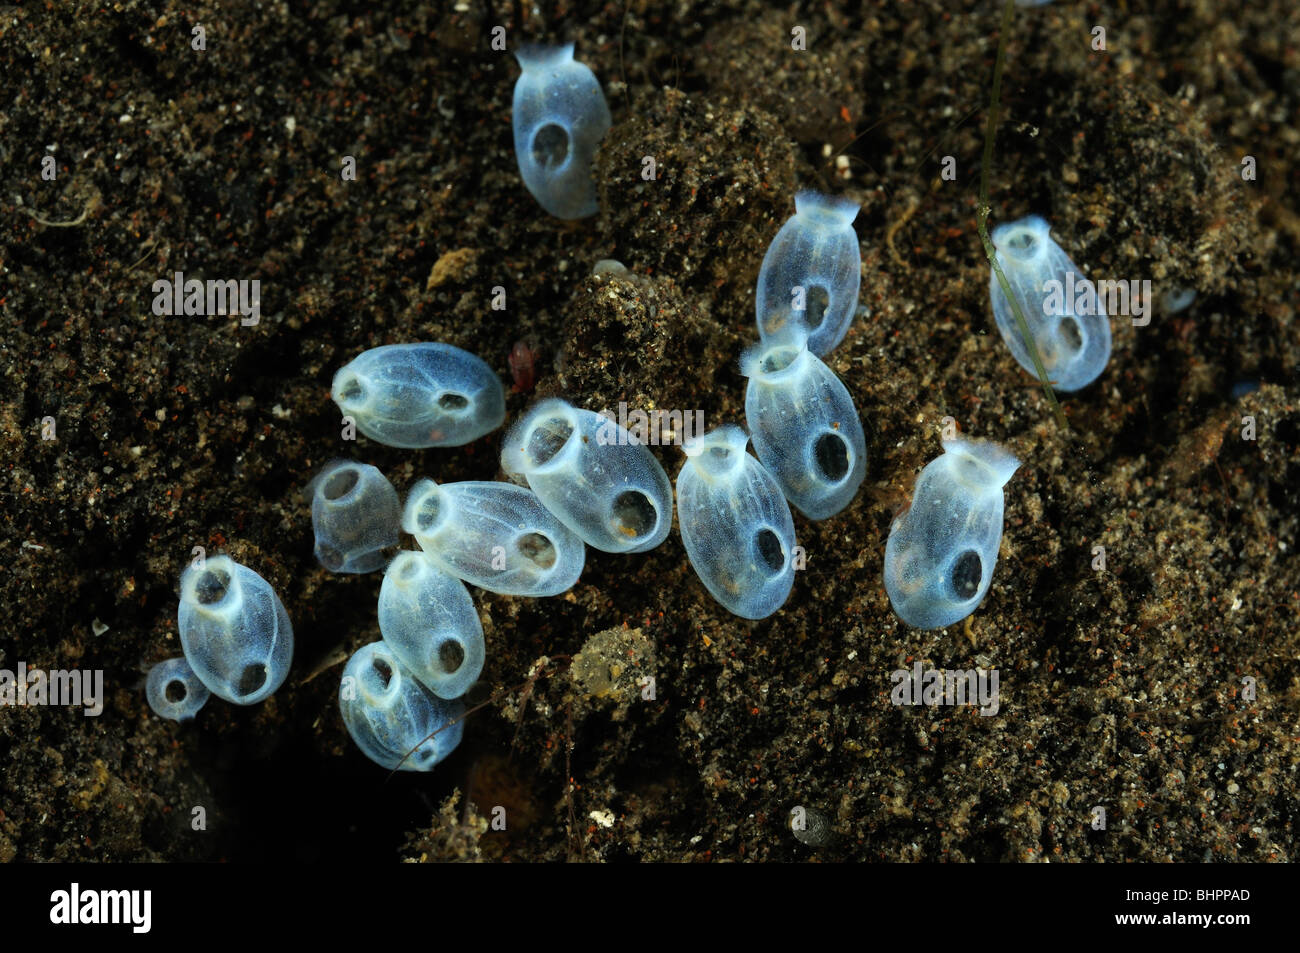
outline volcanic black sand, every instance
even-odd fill
[[[105,710],[17,706],[0,712],[0,859],[345,859],[1289,861],[1296,856],[1300,587],[1297,275],[1300,5],[1288,2],[1060,3],[1017,11],[1007,47],[1003,113],[989,175],[993,224],[1037,213],[1090,276],[1151,281],[1158,303],[1148,326],[1113,316],[1114,355],[1099,381],[1063,400],[1068,432],[996,333],[976,220],[979,168],[1002,5],[934,0],[813,4],[803,13],[755,2],[510,4],[230,3],[202,22],[184,4],[124,2],[0,6],[1,366],[0,668],[103,670]],[[827,522],[794,521],[808,560],[783,611],[757,624],[728,615],[695,578],[677,533],[646,556],[590,554],[582,580],[565,596],[538,601],[474,592],[490,651],[460,749],[431,774],[387,777],[347,737],[336,702],[343,660],[375,638],[379,576],[334,576],[316,565],[305,485],[340,455],[375,464],[395,483],[497,478],[500,431],[463,448],[408,451],[344,439],[328,385],[341,364],[377,344],[440,339],[479,353],[511,386],[510,352],[535,354],[535,386],[509,393],[510,420],[540,396],[562,395],[581,407],[703,410],[708,427],[744,420],[740,351],[755,338],[753,294],[759,262],[802,187],[860,199],[863,313],[828,362],[850,389],[869,435],[869,474],[854,504]],[[1006,528],[992,589],[968,624],[918,632],[893,615],[881,578],[885,537],[920,468],[937,455],[945,416],[964,434],[1005,443],[1024,463],[1006,488]],[[149,666],[177,654],[178,581],[195,548],[228,553],[270,580],[293,619],[298,647],[289,680],[268,703],[241,710],[215,699],[186,726],[155,717],[142,692]],[[572,41],[604,85],[614,121],[594,166],[601,212],[576,224],[549,218],[521,184],[510,139],[514,57],[491,46],[494,25],[508,41]],[[923,667],[999,670],[1000,710],[892,705],[890,672]],[[155,315],[153,282],[185,277],[261,281],[261,321],[244,327],[238,315]],[[1197,294],[1184,312],[1162,311],[1159,296],[1185,286]],[[674,478],[684,456],[672,446],[654,450]],[[789,828],[795,806],[810,818],[800,839]],[[629,272],[592,276],[611,257]]]

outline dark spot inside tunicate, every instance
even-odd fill
[[[518,551],[525,557],[542,569],[550,569],[555,563],[557,558],[555,547],[547,537],[538,533],[528,533],[521,537],[517,544]]]
[[[438,664],[442,671],[448,673],[455,673],[461,666],[465,657],[464,651],[459,642],[449,639],[441,643],[438,648]]]
[[[780,573],[785,567],[785,554],[779,538],[772,530],[764,528],[755,535],[755,546],[758,556],[773,574]]]
[[[826,479],[832,482],[839,482],[848,472],[849,468],[847,444],[838,434],[826,433],[817,438],[814,449],[814,455],[818,467]]]
[[[557,455],[573,434],[573,429],[567,420],[560,418],[552,418],[538,424],[528,439],[526,450],[534,465],[539,467],[544,465]]]
[[[776,373],[788,367],[796,357],[797,352],[790,348],[783,348],[770,351],[765,355],[761,363],[761,368],[764,373]]]
[[[337,470],[329,476],[321,490],[324,497],[329,500],[340,500],[354,489],[359,481],[358,473],[354,468],[346,467]]]
[[[173,680],[167,683],[164,694],[167,701],[175,704],[182,702],[186,698],[187,692],[186,688],[183,682],[179,680]]]
[[[441,409],[447,411],[456,411],[465,409],[469,404],[469,400],[462,395],[453,393],[445,393],[438,398],[438,404]]]
[[[549,123],[537,130],[533,140],[532,150],[534,159],[544,169],[554,169],[564,164],[569,154],[569,136],[566,130],[557,124]]]
[[[982,576],[982,562],[978,553],[973,550],[967,550],[957,559],[952,572],[952,587],[957,598],[964,601],[973,597],[979,589]]]
[[[198,602],[203,605],[213,605],[222,601],[227,594],[230,584],[230,577],[224,570],[214,569],[208,569],[201,576],[195,588],[195,594]]]
[[[267,678],[267,671],[265,666],[259,663],[253,663],[245,666],[240,675],[236,688],[237,694],[242,697],[253,695],[265,685]]]
[[[376,657],[372,661],[372,666],[375,673],[379,680],[381,688],[385,690],[389,687],[393,674],[393,670],[386,660]]]
[[[340,389],[340,397],[344,400],[350,402],[357,402],[363,399],[364,395],[364,390],[360,382],[357,378],[353,377],[348,379]]]
[[[962,456],[959,461],[960,474],[962,479],[969,483],[980,485],[987,481],[987,471],[980,463],[968,456]]]
[[[440,506],[437,496],[432,495],[423,499],[420,503],[416,519],[417,527],[422,530],[428,530],[433,527],[438,517]]]
[[[613,503],[613,516],[617,532],[622,535],[633,539],[648,535],[657,523],[657,511],[647,496],[640,491],[626,491],[618,496]]]
[[[1039,241],[1033,232],[1026,230],[1020,230],[1007,240],[1007,247],[1020,258],[1033,258]]]
[[[1067,349],[1072,352],[1077,352],[1083,347],[1083,340],[1081,330],[1076,320],[1072,317],[1064,317],[1060,323],[1060,335]]]
[[[807,327],[811,332],[821,326],[830,303],[827,289],[820,286],[813,286],[808,289],[805,302],[806,306],[805,321]]]

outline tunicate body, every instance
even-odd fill
[[[749,378],[745,398],[746,419],[757,458],[776,479],[788,501],[811,519],[822,520],[839,512],[853,500],[865,476],[867,451],[861,420],[846,387],[828,366],[806,348],[806,333],[798,327],[783,338],[748,349],[740,362],[742,374]]]
[[[401,510],[397,491],[376,467],[347,460],[336,460],[327,465],[309,487],[312,503],[312,523],[315,540],[315,557],[328,570],[343,573],[367,573],[383,568],[387,561],[383,549],[396,546],[399,540]]]
[[[184,657],[177,657],[158,663],[151,668],[146,678],[146,697],[152,710],[161,717],[176,721],[183,721],[193,718],[209,699],[211,693],[198,678]]]
[[[417,483],[409,493],[403,517],[403,529],[414,536],[427,557],[442,570],[466,582],[500,594],[536,597],[556,595],[570,588],[580,576],[586,559],[584,542],[547,509],[530,489],[503,482],[467,482],[439,484],[427,479]]]
[[[589,545],[608,553],[644,552],[661,544],[671,528],[672,488],[664,469],[652,453],[614,420],[584,409],[579,409],[556,397],[536,403],[509,431],[501,456],[502,469],[513,478],[525,480],[546,508]]]
[[[778,610],[789,596],[794,580],[795,534],[789,507],[775,478],[745,448],[749,438],[741,428],[729,424],[685,444],[686,459],[676,482],[679,529],[688,557],[701,581],[717,601],[735,615],[749,619],[763,619]]]
[[[956,438],[943,441],[944,453],[925,466],[917,479],[909,508],[894,519],[886,545],[884,580],[894,612],[908,625],[922,629],[940,628],[962,620],[976,609],[989,589],[1002,535],[1004,503],[1003,487],[1020,464],[1006,449],[990,442]]]
[[[501,380],[483,360],[464,350],[438,341],[380,346],[363,352],[337,372],[332,383],[332,398],[364,435],[384,445],[409,449],[464,445],[500,427],[505,418],[505,396]]]
[[[364,754],[379,765],[390,770],[429,771],[455,749],[462,739],[464,707],[461,702],[445,700],[434,695],[417,680],[388,645],[381,641],[365,645],[356,651],[345,666],[339,693],[342,718],[352,738]]]
[[[807,846],[815,849],[826,845],[833,836],[832,822],[822,810],[797,806],[791,810],[791,828],[795,838]]]
[[[1112,347],[1109,319],[1092,281],[1085,277],[1050,235],[1048,222],[1038,216],[1031,216],[992,229],[991,239],[1013,295],[1019,305],[1050,381],[1057,389],[1067,392],[1077,391],[1095,380],[1106,367]],[[1033,361],[1023,341],[1019,325],[994,271],[990,268],[990,295],[995,321],[1002,337],[1021,366],[1032,375],[1037,376]]]
[[[860,205],[850,200],[804,191],[795,196],[796,214],[785,222],[767,249],[759,273],[756,292],[756,314],[759,333],[765,343],[778,339],[794,325],[807,331],[807,346],[815,355],[824,356],[844,339],[858,307],[862,253],[852,224]]]
[[[403,551],[392,560],[385,574],[378,601],[378,622],[383,639],[402,662],[425,687],[441,698],[452,699],[462,696],[478,678],[485,660],[485,642],[481,624],[469,593],[461,581],[440,569],[423,552]]]
[[[591,165],[600,142],[611,127],[611,117],[601,86],[588,66],[575,60],[573,43],[556,46],[525,45],[514,53],[523,71],[514,86],[512,125],[515,151],[520,173],[527,188],[547,212],[561,219],[578,219],[596,214],[598,206]]]
[[[268,582],[252,570],[221,554],[190,565],[182,575],[178,627],[185,658],[200,681],[215,695],[235,704],[248,705],[265,700],[282,684],[290,668],[293,651],[293,632],[286,610]]]
[[[1178,313],[1186,309],[1195,301],[1197,294],[1195,289],[1180,285],[1171,285],[1166,289],[1161,298],[1162,311],[1169,315]]]

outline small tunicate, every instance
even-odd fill
[[[146,697],[152,710],[161,717],[177,721],[191,720],[210,698],[210,692],[198,678],[184,657],[177,657],[158,663],[151,668],[146,678]]]
[[[332,383],[332,397],[345,415],[351,417],[364,435],[384,445],[411,449],[464,445],[500,427],[505,418],[505,395],[501,381],[486,363],[471,353],[445,343],[423,342],[381,346],[363,352],[337,372]]]
[[[598,205],[591,167],[598,145],[611,127],[611,117],[601,86],[588,66],[574,60],[574,43],[556,46],[526,45],[514,52],[522,71],[514,87],[512,125],[515,153],[525,186],[547,212],[561,219],[577,219],[596,214]]]
[[[820,520],[837,514],[854,499],[866,473],[866,443],[861,421],[848,390],[831,369],[806,348],[806,332],[797,327],[783,338],[748,349],[742,357],[741,371],[748,379],[745,400],[746,417],[756,456],[777,481],[789,502],[811,519]]]
[[[501,594],[537,597],[556,595],[570,588],[582,573],[586,552],[582,540],[546,508],[531,490],[506,482],[467,482],[439,484],[427,479],[419,481],[409,493],[401,526],[416,539],[426,556],[444,571],[471,584]]]
[[[485,642],[481,624],[469,593],[461,581],[440,569],[421,552],[402,551],[389,564],[382,583],[378,603],[378,621],[383,640],[418,680],[437,696],[448,700],[462,696],[479,677],[485,660]]]
[[[182,575],[178,627],[185,658],[201,682],[215,695],[235,704],[248,705],[265,700],[282,684],[290,668],[293,651],[293,629],[284,607],[268,582],[252,570],[221,554],[189,566]]]
[[[1162,295],[1161,302],[1163,312],[1170,315],[1178,313],[1189,307],[1196,299],[1196,289],[1188,287],[1175,285],[1166,289]]]
[[[401,514],[397,491],[376,467],[345,460],[336,460],[327,465],[308,487],[312,505],[312,523],[315,540],[315,556],[322,566],[334,572],[347,573],[367,573],[383,568],[387,561],[384,549],[398,545]]]
[[[843,340],[857,311],[861,269],[861,248],[852,225],[860,206],[851,200],[805,191],[795,195],[796,214],[783,225],[767,249],[759,273],[756,294],[756,314],[759,333],[765,343],[782,336],[794,325],[807,331],[807,347],[815,354],[823,357]]]
[[[826,845],[833,833],[830,820],[825,813],[814,808],[806,808],[802,806],[795,806],[790,813],[790,826],[794,837],[807,846],[815,849]]]
[[[785,602],[793,586],[795,538],[790,509],[775,478],[745,448],[749,438],[741,428],[729,424],[685,443],[687,457],[676,483],[679,528],[688,557],[699,578],[717,601],[735,615],[749,619],[762,619],[777,611]]]
[[[944,453],[924,467],[917,480],[909,507],[893,521],[885,550],[884,581],[894,612],[907,624],[923,630],[949,626],[974,612],[989,589],[1002,535],[1004,502],[1003,487],[1019,466],[1019,461],[1005,449],[991,442],[954,438],[943,441]]]
[[[463,734],[463,703],[439,698],[418,682],[390,646],[381,641],[363,646],[352,655],[344,669],[339,692],[341,714],[349,733],[362,752],[374,762],[389,770],[428,771],[444,759],[458,746]]]
[[[672,488],[665,471],[652,452],[613,419],[571,405],[556,397],[536,403],[509,431],[501,455],[502,468],[511,478],[524,480],[546,507],[589,545],[606,552],[620,553],[643,552],[661,544],[671,528]]]
[[[1050,235],[1048,222],[1036,215],[994,228],[991,235],[999,263],[1024,318],[1052,386],[1064,392],[1078,391],[1096,379],[1103,372],[1111,353],[1111,331],[1108,317],[1092,281],[1084,276]],[[995,321],[1003,338],[1021,367],[1037,377],[1034,362],[1021,336],[1020,327],[995,272],[990,268],[990,295]]]

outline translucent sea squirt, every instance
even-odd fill
[[[438,568],[422,552],[402,551],[389,564],[381,586],[378,604],[378,621],[383,640],[417,679],[434,694],[446,700],[462,696],[477,679],[485,661],[485,639],[479,618],[467,589],[461,581]]]
[[[730,424],[685,444],[687,459],[677,478],[677,507],[682,541],[697,575],[714,598],[734,615],[749,619],[762,619],[776,612],[788,599],[794,580],[795,534],[789,507],[776,480],[745,448],[749,438],[741,428]]]
[[[1093,284],[1050,236],[1048,222],[1034,215],[994,228],[991,234],[997,257],[1026,322],[1050,381],[1059,391],[1074,392],[1088,385],[1101,374],[1111,356],[1111,331],[1108,317]],[[1034,363],[1020,333],[1020,327],[995,273],[990,267],[990,296],[995,321],[1004,341],[1024,370],[1037,377]]]
[[[573,586],[583,570],[586,555],[583,541],[550,512],[531,490],[510,483],[474,481],[440,484],[425,478],[410,490],[403,518],[403,529],[414,536],[427,557],[444,571],[468,583],[501,594],[534,597],[558,595]]]
[[[1017,458],[995,443],[951,438],[943,442],[944,453],[924,467],[916,482],[909,508],[894,519],[885,549],[884,582],[894,611],[906,624],[923,630],[949,626],[967,617],[979,606],[990,585],[1002,535],[1004,503],[1003,487],[1019,466]]]
[[[356,422],[356,427],[367,437],[387,446],[411,449],[464,445],[500,427],[505,418],[505,397],[503,383],[484,361],[464,350],[438,341],[380,346],[363,352],[337,372],[332,382],[332,397],[343,413]]]
[[[577,219],[593,215],[599,210],[591,166],[599,143],[611,127],[611,117],[601,86],[588,66],[575,60],[573,43],[556,46],[526,45],[514,52],[522,71],[514,87],[512,125],[515,152],[520,173],[528,190],[549,214],[561,219]]]
[[[805,191],[795,195],[796,214],[786,221],[767,249],[759,273],[755,298],[758,330],[764,342],[781,337],[793,324],[807,331],[807,346],[815,354],[823,357],[843,340],[857,311],[860,286],[861,254],[859,242],[852,225],[860,206],[851,200]]]
[[[545,506],[586,543],[605,552],[622,553],[644,552],[661,544],[671,528],[672,488],[664,469],[652,452],[616,421],[552,397],[533,406],[513,426],[504,442],[501,458],[502,469],[517,482],[525,481]]]
[[[804,330],[796,328],[781,341],[748,349],[742,358],[741,371],[748,379],[745,400],[746,417],[756,455],[778,482],[787,499],[806,516],[817,521],[837,514],[853,500],[865,476],[867,452],[862,424],[847,388],[828,366],[806,348]]]
[[[293,630],[284,607],[268,582],[252,570],[221,554],[189,566],[182,575],[178,627],[184,657],[200,681],[215,695],[235,704],[250,705],[263,701],[281,685],[289,672],[293,651]]]
[[[382,641],[362,646],[348,661],[341,680],[339,695],[342,718],[349,733],[362,752],[374,762],[389,770],[429,771],[455,749],[462,738],[464,707],[461,702],[444,700],[434,695],[418,682],[391,649]]]

